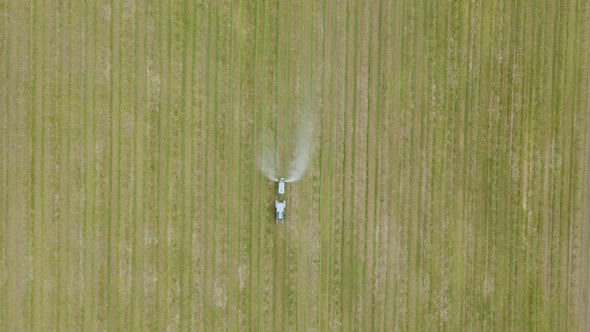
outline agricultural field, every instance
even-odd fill
[[[499,331],[590,330],[590,183],[589,14],[587,1],[452,0],[448,1],[360,0],[157,1],[139,0],[0,0],[0,331],[186,330]],[[276,183],[266,178],[269,169],[284,178],[294,158],[302,178],[286,185],[286,223],[275,224]]]

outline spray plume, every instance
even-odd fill
[[[295,148],[294,158],[290,164],[288,173],[289,175],[285,182],[294,182],[300,180],[304,174],[308,166],[310,157],[314,149],[312,137],[313,133],[313,118],[308,104],[301,112],[298,119],[297,140]]]
[[[300,180],[305,173],[309,164],[310,157],[314,150],[313,137],[313,117],[308,104],[298,113],[297,130],[297,138],[293,159],[289,165],[288,176],[284,182],[294,182]],[[273,181],[278,181],[277,172],[277,167],[278,155],[276,147],[271,143],[270,134],[266,129],[262,134],[262,149],[257,159],[257,164],[262,173],[269,179]]]
[[[303,94],[297,115],[297,131],[295,147],[293,158],[289,165],[288,174],[284,182],[294,182],[301,179],[307,169],[311,155],[314,151],[313,136],[313,131],[314,119],[312,111],[312,87],[309,80],[304,80],[302,92]],[[262,140],[262,150],[258,158],[258,166],[262,173],[269,179],[273,181],[278,181],[277,172],[278,155],[277,148],[272,143],[271,136],[268,130],[264,130],[261,136]]]

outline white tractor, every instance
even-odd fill
[[[284,178],[280,178],[279,181],[278,188],[279,198],[280,199],[275,201],[276,215],[276,223],[284,223],[284,210],[286,206],[286,201],[282,199],[285,191],[285,182]]]

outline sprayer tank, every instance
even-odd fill
[[[279,195],[283,195],[285,191],[285,183],[284,178],[280,178],[279,181],[278,187],[278,191]]]

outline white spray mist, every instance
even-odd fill
[[[308,167],[310,158],[314,151],[315,147],[313,140],[314,119],[312,109],[311,87],[309,83],[302,85],[306,88],[298,111],[296,125],[297,131],[295,148],[285,182],[294,182],[300,180],[303,176]],[[262,150],[259,155],[258,160],[258,166],[262,173],[269,179],[273,181],[278,181],[277,171],[278,155],[277,148],[272,143],[270,132],[266,130],[261,134],[262,142]]]
[[[313,119],[309,106],[300,113],[297,125],[297,139],[295,149],[294,158],[289,166],[288,176],[284,182],[294,182],[300,180],[303,176],[308,166],[310,157],[314,150],[313,137]]]

